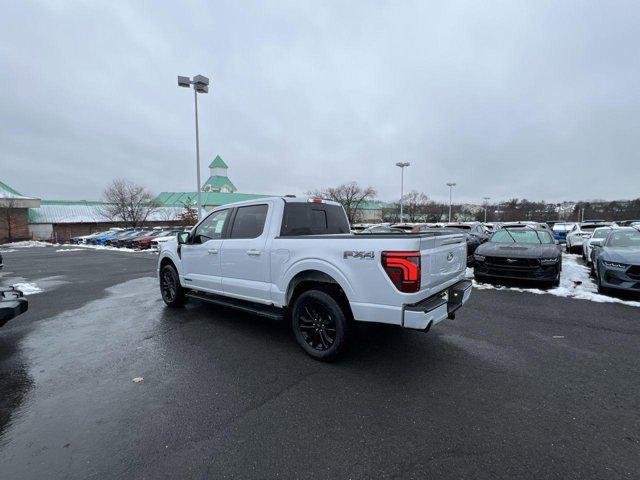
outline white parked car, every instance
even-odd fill
[[[583,244],[586,239],[590,238],[596,228],[605,227],[613,225],[613,222],[608,222],[597,220],[592,220],[579,223],[578,222],[566,236],[566,249],[567,253],[583,253]]]
[[[447,318],[453,318],[457,309],[467,301],[471,292],[471,282],[465,278],[466,262],[466,244],[464,235],[443,230],[424,233],[372,234],[352,234],[344,209],[338,203],[317,199],[277,197],[225,205],[215,209],[189,232],[179,233],[176,239],[163,244],[159,254],[158,271],[162,298],[169,307],[180,306],[189,297],[271,318],[290,320],[295,338],[304,351],[316,359],[330,360],[341,352],[348,340],[352,321],[385,323],[411,329],[426,330]]]
[[[591,236],[583,241],[583,258],[585,259],[588,266],[591,266],[591,253],[593,248],[592,243],[593,240],[604,240],[611,231],[612,229],[617,228],[615,225],[603,227],[599,227],[594,230]]]

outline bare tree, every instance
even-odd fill
[[[364,202],[373,200],[376,194],[375,188],[371,187],[361,188],[357,182],[350,182],[334,187],[325,188],[309,192],[307,194],[314,197],[323,198],[335,201],[341,204],[346,212],[349,222],[354,223],[358,222],[362,215],[360,208]]]
[[[432,202],[430,202],[427,195],[421,192],[411,191],[403,196],[403,214],[408,221],[411,222],[424,221],[428,212],[428,208]]]
[[[143,225],[151,214],[157,211],[160,206],[154,199],[153,194],[143,187],[125,179],[116,179],[103,191],[103,199],[105,203],[100,209],[101,213],[111,220],[123,222],[129,226],[134,227],[138,227]]]

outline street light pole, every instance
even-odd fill
[[[201,188],[200,165],[199,136],[198,105],[198,93],[208,93],[209,79],[201,75],[195,75],[192,80],[188,77],[182,76],[178,76],[178,85],[181,87],[189,88],[193,85],[194,92],[195,114],[196,149],[197,173],[197,186],[196,190],[197,200],[197,212],[198,222],[202,216]]]
[[[449,186],[450,191],[449,208],[449,223],[451,222],[452,210],[452,190],[453,186],[457,186],[455,182],[450,182],[445,185]]]
[[[404,222],[403,221],[403,186],[404,168],[410,166],[410,162],[397,162],[396,165],[397,166],[401,168],[401,186],[400,207],[400,223]]]
[[[490,197],[483,197],[484,201],[485,199],[484,217],[484,223],[488,222],[487,221],[487,212],[488,200],[490,200]]]
[[[196,88],[194,88],[195,117],[196,148],[197,170],[197,183],[196,187],[197,197],[197,208],[198,216],[197,215],[198,222],[201,218],[202,212],[201,189],[201,183],[200,162],[199,139],[199,133],[198,110],[198,92]]]

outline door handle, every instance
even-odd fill
[[[246,254],[247,253],[248,255],[257,256],[258,256],[262,253],[258,250],[252,249],[251,250],[247,250]]]
[[[219,253],[218,249],[209,249],[208,252],[208,254],[212,255],[217,254]]]

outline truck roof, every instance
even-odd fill
[[[319,199],[308,197],[278,196],[273,196],[271,197],[266,197],[255,199],[246,200],[220,205],[215,207],[214,210],[245,205],[251,205],[263,203],[269,200],[280,199],[287,203],[312,203],[317,200],[317,203],[340,206],[340,203],[331,200],[323,199]]]

